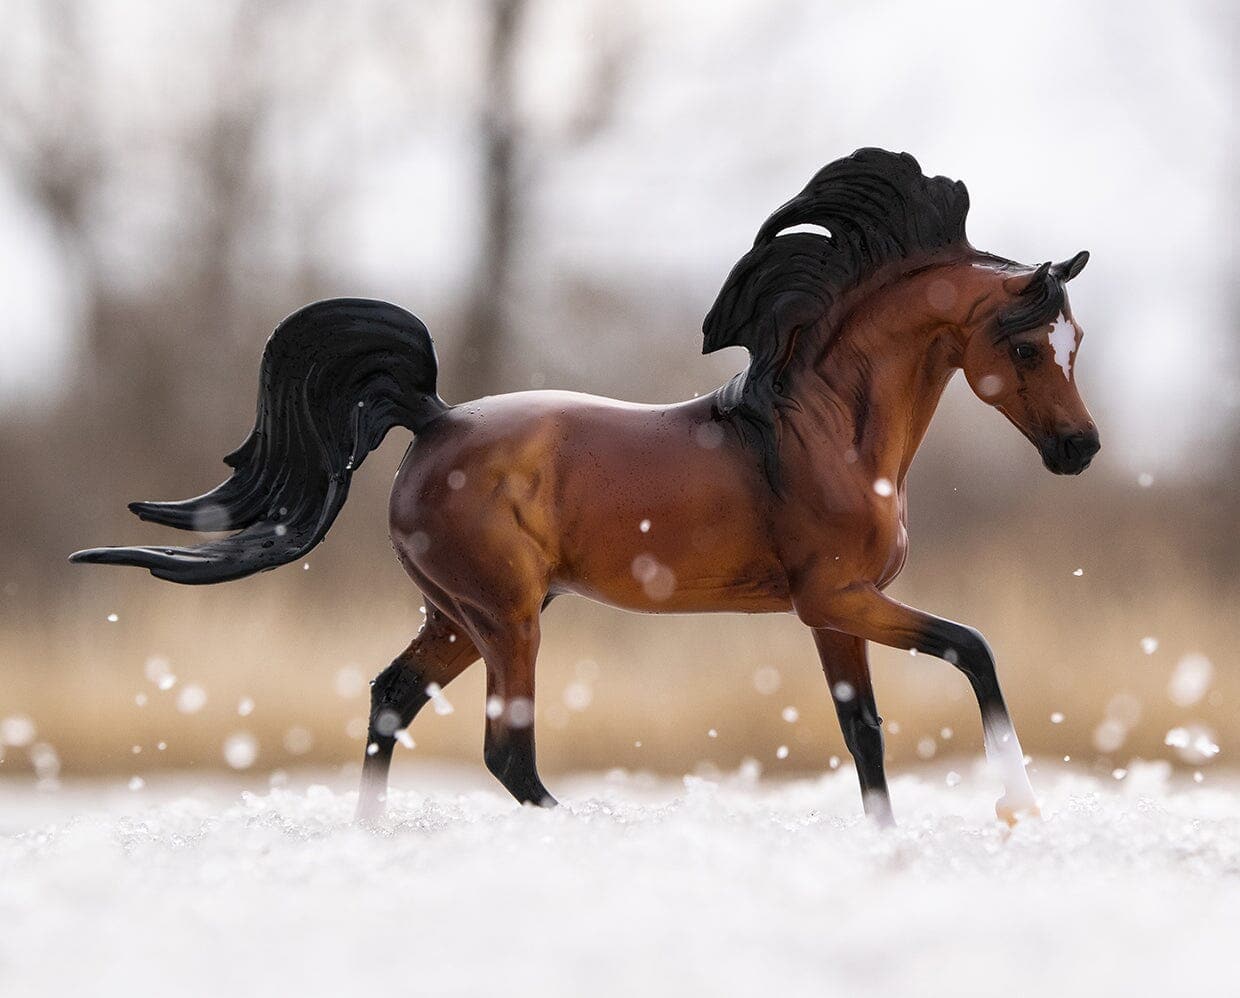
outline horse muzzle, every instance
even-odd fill
[[[1092,429],[1086,432],[1078,432],[1067,434],[1057,434],[1043,438],[1039,446],[1044,466],[1053,473],[1060,475],[1078,475],[1088,467],[1101,446],[1098,432]]]

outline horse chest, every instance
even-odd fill
[[[791,576],[814,577],[831,588],[841,588],[863,581],[885,586],[893,580],[904,566],[908,549],[908,539],[902,499],[896,495],[882,502],[859,501],[833,506],[807,504],[781,543],[784,564],[789,566]]]

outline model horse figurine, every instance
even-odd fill
[[[238,531],[195,547],[96,548],[74,554],[72,561],[142,566],[159,578],[186,584],[222,583],[300,559],[324,537],[345,500],[351,475],[394,425],[415,433],[393,485],[390,535],[403,566],[427,600],[427,622],[408,648],[375,679],[358,815],[381,815],[394,741],[433,695],[481,657],[488,672],[484,763],[519,802],[555,804],[536,771],[533,719],[540,613],[555,596],[569,593],[642,612],[793,612],[812,631],[868,812],[881,823],[891,823],[881,732],[867,660],[867,641],[947,659],[968,677],[981,709],[986,750],[1006,784],[996,812],[1009,822],[1038,809],[987,643],[977,630],[901,604],[883,594],[907,556],[905,477],[950,376],[962,368],[973,391],[1021,430],[1055,474],[1080,474],[1100,447],[1097,430],[1075,386],[1074,364],[1082,335],[1066,299],[1065,284],[1081,271],[1089,254],[1031,268],[971,247],[964,230],[969,200],[963,183],[924,176],[913,156],[866,148],[828,165],[768,219],[727,278],[704,324],[704,353],[741,345],[750,353],[749,367],[711,395],[669,405],[641,405],[558,391],[519,392],[450,406],[437,395],[437,362],[429,332],[413,314],[378,300],[336,299],[308,305],[279,324],[263,352],[256,429],[226,460],[234,474],[212,492],[183,502],[131,504],[139,518],[183,529]]]

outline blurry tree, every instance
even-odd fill
[[[482,211],[477,239],[477,257],[457,349],[457,369],[449,374],[451,390],[465,400],[525,386],[513,383],[511,365],[514,355],[510,309],[517,267],[517,251],[527,219],[523,209],[530,187],[538,182],[539,166],[552,155],[564,155],[593,138],[611,122],[621,78],[621,68],[629,54],[632,35],[615,29],[597,34],[588,80],[583,83],[575,112],[555,130],[536,130],[522,113],[520,75],[524,28],[529,14],[528,0],[486,0],[488,37],[484,65],[485,78],[477,114],[477,127],[481,162],[480,178]]]

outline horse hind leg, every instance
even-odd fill
[[[484,759],[488,769],[519,803],[548,807],[558,804],[539,778],[536,766],[534,724],[534,671],[540,636],[539,616],[536,612],[498,624],[493,621],[480,621],[479,631],[488,637],[480,642],[487,670],[487,691]]]
[[[430,687],[443,688],[480,657],[476,646],[466,633],[428,601],[426,625],[412,642],[372,683],[370,716],[357,813],[358,820],[371,820],[381,817],[384,811],[392,755],[398,732],[406,728],[431,697]]]

